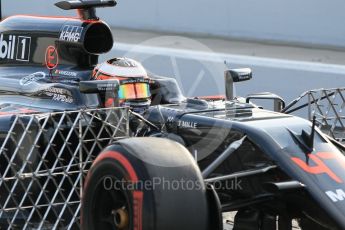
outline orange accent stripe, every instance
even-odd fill
[[[93,164],[98,164],[96,163],[104,159],[109,158],[114,159],[121,163],[121,164],[125,169],[128,172],[130,180],[135,183],[138,182],[138,178],[136,173],[133,167],[127,158],[126,158],[121,154],[119,152],[113,151],[108,151],[103,153],[97,157]]]
[[[326,166],[322,160],[315,155],[309,154],[310,159],[317,165],[313,166],[310,166],[304,161],[296,157],[292,157],[291,160],[301,168],[305,171],[311,174],[316,174],[314,175],[322,174],[326,174],[338,183],[343,183],[341,179],[328,167]]]
[[[142,215],[143,203],[143,192],[139,191],[134,191],[133,194],[133,217],[134,230],[142,230],[142,219],[143,213]]]

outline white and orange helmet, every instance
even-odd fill
[[[134,60],[127,58],[114,58],[104,62],[96,66],[93,72],[92,76],[94,80],[106,80],[115,79],[119,80],[120,85],[117,94],[120,106],[127,106],[132,107],[133,111],[141,113],[148,108],[151,103],[150,96],[151,98],[150,87],[150,80],[144,67],[138,62]],[[112,106],[114,100],[108,98],[105,102],[105,106],[108,107]]]

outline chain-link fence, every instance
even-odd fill
[[[292,113],[303,117],[307,117],[309,120],[313,120],[314,115],[316,117],[317,125],[323,132],[332,137],[345,144],[345,110],[345,88],[335,88],[333,89],[322,89],[312,90],[304,93],[298,98],[289,105],[285,110],[286,113]]]
[[[82,194],[83,181],[92,162],[105,146],[120,138],[128,137],[128,109],[124,108],[88,110],[71,112],[31,115],[13,115],[8,125],[8,132],[0,134],[1,145],[0,152],[0,229],[80,229],[79,216],[81,206],[80,201]]]

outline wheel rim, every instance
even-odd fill
[[[127,192],[122,190],[113,188],[109,189],[105,189],[103,182],[105,178],[111,178],[113,182],[119,182],[120,180],[115,177],[106,176],[101,179],[96,185],[95,194],[93,198],[93,205],[94,215],[92,215],[93,221],[92,221],[95,225],[96,229],[109,230],[107,229],[116,230],[129,230],[131,224],[130,213],[131,209],[129,195]]]

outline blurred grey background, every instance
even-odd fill
[[[237,0],[144,0],[118,0],[118,7],[111,9],[101,9],[102,16],[111,26],[145,30],[162,31],[220,36],[230,38],[267,41],[271,42],[300,44],[310,46],[345,47],[345,30],[343,24],[345,20],[345,1],[341,0]],[[4,16],[18,13],[54,15],[61,15],[66,13],[52,6],[55,0],[2,0]],[[68,14],[73,15],[74,11]]]

